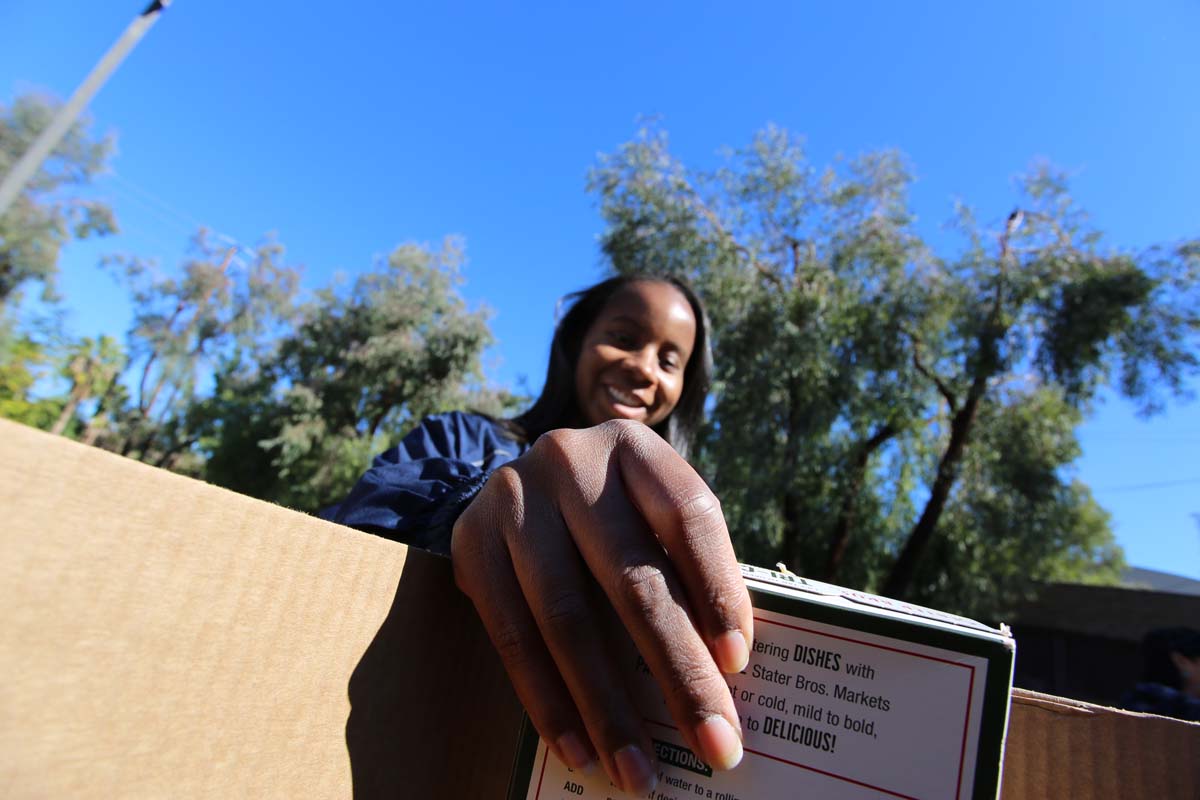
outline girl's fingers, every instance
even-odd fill
[[[545,646],[564,681],[588,735],[611,779],[626,791],[644,795],[654,787],[655,773],[652,745],[627,691],[626,678],[618,665],[600,610],[605,601],[582,561],[566,525],[553,506],[533,503],[527,488],[525,525],[508,540],[516,575]]]
[[[539,733],[565,765],[585,771],[597,760],[588,735],[557,667],[545,645],[513,568],[502,531],[511,527],[523,517],[520,501],[519,479],[511,469],[501,469],[488,481],[492,491],[482,492],[457,521],[451,541],[451,552],[457,585],[473,602],[483,624],[506,669],[513,687]]]
[[[558,431],[539,439],[540,466],[548,476],[571,476],[555,491],[560,511],[584,561],[620,617],[663,690],[671,714],[688,743],[715,768],[726,769],[736,765],[742,756],[740,724],[727,687],[713,654],[732,672],[744,668],[753,629],[749,601],[716,501],[697,474],[654,433],[638,423],[613,422],[584,431]],[[670,503],[684,500],[691,506],[672,511]],[[657,452],[639,452],[658,443],[664,448]],[[635,468],[625,473],[627,456]],[[713,511],[692,512],[697,505]],[[637,469],[650,462],[652,469]]]
[[[473,601],[537,730],[569,767],[579,768],[598,757],[614,782],[627,791],[646,793],[653,785],[656,772],[651,744],[627,690],[626,679],[605,622],[615,612],[663,689],[670,713],[690,747],[716,768],[731,768],[742,758],[740,724],[721,671],[734,672],[744,668],[753,636],[751,607],[716,499],[695,472],[648,427],[619,420],[584,430],[562,430],[544,435],[526,455],[497,471],[456,523],[451,545],[457,582]]]
[[[737,673],[746,667],[753,642],[753,609],[732,545],[718,499],[691,467],[658,436],[647,437],[640,431],[626,427],[619,432],[624,445],[617,448],[623,482],[630,499],[665,550],[687,593],[689,605],[720,669],[729,674]]]

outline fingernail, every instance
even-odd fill
[[[702,722],[697,726],[695,734],[702,750],[704,759],[715,769],[722,770],[731,769],[739,764],[743,756],[743,747],[740,739],[728,721],[722,716],[712,716]]]
[[[569,732],[559,737],[556,741],[556,746],[565,764],[572,769],[586,772],[594,760],[590,752],[575,733]]]
[[[657,784],[657,775],[650,761],[640,748],[635,745],[629,745],[615,752],[614,757],[624,791],[631,794],[644,795],[653,790]]]
[[[749,652],[746,640],[741,631],[733,630],[722,634],[715,639],[713,644],[714,654],[718,668],[728,675],[740,672],[747,667],[749,656]]]

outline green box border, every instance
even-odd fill
[[[886,637],[894,640],[925,645],[984,658],[988,663],[976,750],[976,767],[971,793],[973,800],[989,800],[998,797],[1002,772],[1003,745],[1008,723],[1015,644],[1012,639],[1001,639],[998,632],[987,638],[966,627],[960,632],[952,628],[930,626],[918,617],[903,621],[879,614],[869,606],[853,610],[826,604],[816,594],[811,598],[786,594],[754,578],[747,578],[747,584],[755,609],[763,609],[797,618]],[[539,738],[527,715],[523,715],[519,744],[507,796],[508,800],[524,800],[533,777]]]

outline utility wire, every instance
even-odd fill
[[[190,215],[170,205],[166,201],[130,180],[115,170],[108,173],[105,177],[112,181],[115,188],[126,193],[141,202],[144,206],[156,208],[160,212],[173,219],[174,223],[192,232],[202,227],[208,227]]]
[[[61,140],[96,93],[155,22],[170,0],[153,0],[148,7],[126,28],[64,105],[58,111],[47,126],[35,139],[29,148],[0,181],[0,214],[4,213]]]
[[[1156,489],[1185,485],[1200,484],[1200,477],[1184,479],[1118,486],[1094,490],[1094,491],[1107,493],[1137,491]]]
[[[240,269],[249,270],[250,266],[245,257],[256,252],[256,248],[250,247],[234,237],[200,221],[193,215],[175,206],[124,176],[114,171],[106,177],[114,179],[112,186],[128,198],[134,201],[160,221],[168,225],[176,226],[180,230],[186,231],[188,240],[202,227],[215,239],[224,245],[236,248],[237,252],[232,261]]]

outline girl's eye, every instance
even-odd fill
[[[616,346],[625,348],[632,347],[636,344],[635,339],[633,336],[627,333],[618,331],[614,331],[610,335],[611,340]]]
[[[679,367],[679,360],[674,356],[670,356],[661,360],[661,366],[666,370],[672,372],[676,371]]]

